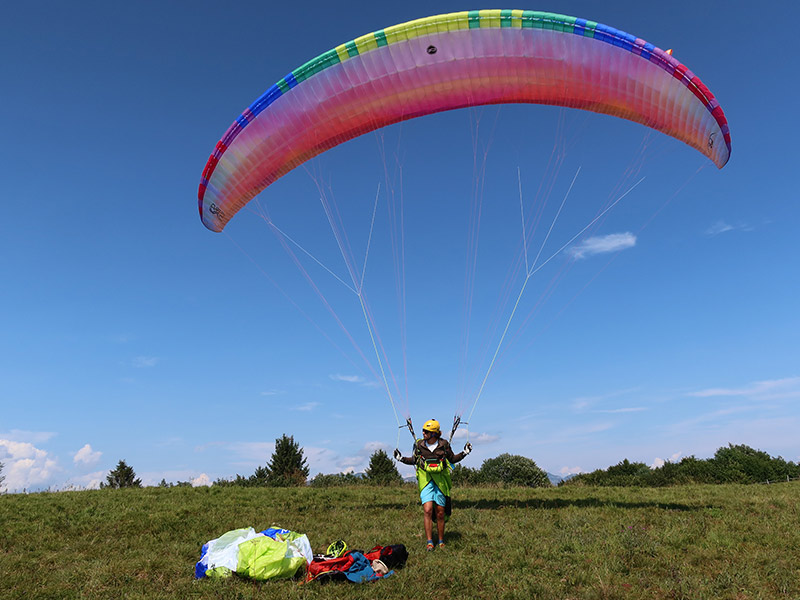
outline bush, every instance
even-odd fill
[[[667,462],[662,466],[652,469],[643,463],[631,463],[627,459],[605,470],[599,469],[590,473],[581,474],[569,480],[568,485],[583,484],[605,486],[649,486],[656,487],[694,483],[720,484],[725,483],[737,483],[748,484],[769,481],[782,481],[800,476],[800,467],[794,463],[785,461],[782,457],[773,458],[768,453],[743,445],[730,445],[717,449],[713,458],[705,459],[698,459],[694,456],[685,457],[678,463]]]
[[[465,467],[460,464],[456,464],[453,469],[452,474],[452,481],[455,486],[462,486],[479,485],[482,481],[480,469]]]
[[[782,457],[772,458],[768,453],[743,445],[737,445],[729,444],[727,448],[723,446],[717,450],[713,459],[718,483],[756,483],[760,482],[784,480],[788,477],[797,477],[798,473],[797,466],[790,462],[788,464]]]
[[[538,467],[534,461],[526,457],[504,453],[495,458],[485,460],[480,470],[480,476],[483,483],[501,483],[507,486],[543,487],[552,486],[545,471]]]
[[[694,455],[683,458],[678,464],[681,478],[675,483],[717,483],[713,461],[706,459],[698,459]]]
[[[223,487],[254,487],[255,476],[245,477],[238,474],[232,479],[217,478],[212,485]]]
[[[364,483],[364,479],[358,477],[351,473],[325,474],[320,473],[310,480],[309,485],[316,488],[323,487],[337,487],[355,485],[359,485]]]

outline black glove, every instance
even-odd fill
[[[402,455],[399,449],[395,449],[393,455],[395,459],[395,460],[400,461],[402,457]]]
[[[472,450],[472,446],[470,442],[467,442],[464,447],[463,453],[465,456],[470,454]]]

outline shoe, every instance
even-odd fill
[[[445,547],[445,543],[442,541],[441,540],[438,544],[438,548],[440,549],[444,549]]]
[[[432,541],[433,540],[428,540],[426,547],[426,551],[433,551],[434,549],[434,545]]]

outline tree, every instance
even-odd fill
[[[250,476],[245,485],[251,487],[255,487],[264,486],[268,485],[269,481],[269,472],[267,467],[258,466],[253,475]]]
[[[142,483],[140,479],[136,478],[136,475],[132,467],[128,466],[124,460],[120,460],[116,468],[110,471],[106,478],[106,484],[101,483],[101,488],[111,488],[113,489],[131,487],[142,487]]]
[[[545,471],[538,467],[534,461],[526,457],[504,453],[495,458],[485,460],[481,468],[481,480],[488,483],[502,483],[508,486],[547,487],[552,486]]]
[[[3,476],[2,474],[4,467],[4,463],[0,462],[0,486],[2,486],[4,482],[5,478],[4,474]]]
[[[274,486],[283,487],[304,485],[309,472],[303,453],[303,449],[294,441],[293,437],[283,434],[281,438],[276,439],[275,448],[269,463],[266,468],[266,484]]]
[[[369,483],[377,485],[388,485],[402,483],[402,478],[393,462],[384,450],[380,449],[371,454],[369,466],[364,474]]]

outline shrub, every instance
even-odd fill
[[[481,480],[486,483],[501,483],[507,486],[546,487],[551,487],[550,482],[545,471],[538,467],[534,461],[526,457],[504,453],[495,458],[485,460],[480,470]]]
[[[797,467],[792,463],[787,463],[782,457],[772,458],[768,453],[743,445],[737,445],[729,444],[728,447],[722,447],[717,450],[713,459],[718,482],[743,483],[752,483],[763,482],[768,480],[775,481],[797,476]]]
[[[320,473],[310,480],[309,485],[312,487],[336,487],[362,484],[364,483],[364,479],[358,477],[351,473],[325,474]]]
[[[453,469],[452,474],[452,481],[454,485],[461,486],[479,485],[482,482],[481,471],[478,469],[462,466],[461,464],[456,464]]]
[[[580,474],[568,482],[572,485],[581,484],[604,486],[651,486],[655,487],[693,483],[740,483],[747,484],[768,481],[780,481],[800,477],[800,467],[794,463],[785,461],[782,457],[773,458],[765,452],[743,445],[730,445],[717,449],[713,458],[705,459],[698,459],[694,456],[687,456],[677,463],[666,462],[663,466],[651,469],[643,463],[632,463],[626,459],[616,465],[605,470],[599,469],[590,473]]]

